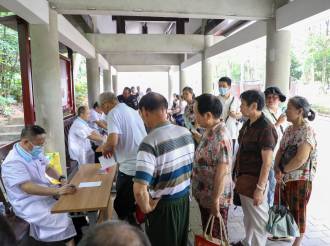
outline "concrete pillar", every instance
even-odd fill
[[[98,97],[100,93],[100,74],[99,67],[98,54],[95,54],[95,59],[86,59],[87,80],[88,98],[88,104],[89,108],[92,108],[94,104],[98,99]],[[86,34],[86,38],[91,44],[95,46],[95,36],[93,35]]]
[[[118,84],[117,75],[112,75],[113,88],[113,92],[116,93],[114,94],[118,96]]]
[[[44,153],[59,152],[62,170],[64,175],[66,175],[66,161],[65,150],[64,133],[63,118],[61,84],[59,54],[58,33],[57,12],[50,9],[49,12],[49,25],[36,25],[30,24],[31,52],[34,92],[36,124],[44,128],[46,132],[46,140],[47,144],[44,147]]]
[[[280,31],[276,31],[276,17],[272,19],[267,21],[267,38],[266,61],[266,79],[265,88],[272,86],[276,86],[280,88],[283,94],[285,94],[288,98],[289,94],[289,87],[290,65],[291,37],[291,32],[286,30]],[[290,2],[290,0],[275,0],[276,5],[276,9]]]
[[[182,90],[187,86],[187,71],[182,69],[181,67],[181,63],[187,60],[187,54],[182,54],[181,57],[181,62],[179,68],[179,77],[180,89],[179,93],[180,95],[182,94]],[[182,101],[180,99],[180,106]]]
[[[109,70],[103,70],[103,87],[104,91],[112,91],[112,87],[111,80],[112,76],[111,75],[111,66],[109,66]],[[106,59],[109,63],[109,54],[106,55]]]
[[[205,93],[213,94],[214,93],[213,86],[213,61],[210,59],[205,59],[205,54],[203,51],[202,56],[202,91],[203,95]],[[213,35],[205,35],[204,38],[204,45],[205,49],[213,45]]]
[[[170,74],[170,71],[168,74],[168,101],[169,105],[171,105],[171,101],[172,102],[174,98],[173,99],[173,94],[176,93],[174,89],[175,89],[174,82],[173,74]],[[183,93],[179,92],[179,96],[180,95]]]

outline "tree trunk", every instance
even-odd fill
[[[3,50],[2,57],[3,62],[2,60],[1,65],[1,69],[0,73],[1,85],[0,96],[2,96],[5,89],[4,86],[4,82],[6,71],[5,73],[6,68],[5,64],[4,66],[5,56],[6,50],[4,46]],[[6,38],[6,26],[4,26],[3,39],[5,42]]]

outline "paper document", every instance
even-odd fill
[[[108,174],[107,170],[102,168],[101,168],[98,174]]]
[[[102,181],[99,181],[95,182],[83,182],[79,184],[78,188],[94,187],[98,187],[101,186]]]
[[[191,132],[196,134],[197,132],[194,127],[188,119],[184,116],[183,117],[184,121],[186,126]]]
[[[102,169],[105,169],[112,166],[116,164],[114,157],[113,155],[111,158],[107,159],[102,156],[98,158],[102,167]]]

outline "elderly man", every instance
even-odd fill
[[[118,96],[117,98],[120,103],[124,103],[128,106],[135,110],[138,110],[138,101],[136,97],[131,94],[131,89],[129,87],[125,87],[123,91],[123,94]]]
[[[43,147],[46,143],[45,141],[46,133],[44,129],[36,125],[29,125],[22,130],[20,143],[16,143],[1,166],[2,171],[1,173],[4,185],[8,195],[8,199],[16,215],[30,223],[30,235],[39,241],[48,242],[63,241],[68,246],[75,246],[73,237],[77,234],[71,219],[67,214],[51,214],[51,210],[57,201],[52,196],[67,194],[72,194],[76,192],[74,185],[70,185],[66,178],[49,165],[49,160],[42,152]],[[62,186],[60,189],[57,185],[50,185],[49,181],[44,177],[45,173],[49,176],[61,182]]]
[[[126,220],[135,226],[136,222],[133,212],[135,212],[135,200],[133,192],[133,181],[136,171],[137,154],[138,148],[142,140],[146,135],[145,128],[141,118],[136,111],[129,107],[124,103],[120,103],[117,98],[116,95],[110,92],[104,92],[99,97],[99,103],[100,107],[105,114],[108,115],[108,140],[103,146],[103,155],[108,158],[115,154],[118,162],[120,166],[116,185],[117,195],[114,201],[114,207],[119,219]]]
[[[68,138],[69,152],[71,159],[78,161],[79,167],[84,164],[88,164],[95,163],[95,154],[91,146],[90,140],[95,141],[103,141],[103,138],[96,132],[89,127],[87,123],[90,117],[90,111],[86,106],[82,106],[78,108],[78,117],[73,123],[70,129]]]
[[[159,246],[178,246],[187,245],[189,218],[189,196],[190,180],[194,158],[194,141],[190,132],[185,128],[171,124],[167,119],[167,112],[168,104],[166,99],[161,94],[150,92],[141,99],[139,108],[141,112],[143,120],[148,128],[152,129],[151,133],[145,137],[139,147],[137,162],[137,169],[134,181],[134,194],[137,202],[146,216],[146,232],[152,244]],[[148,188],[152,190],[152,194],[148,192]]]
[[[151,245],[145,233],[141,230],[128,224],[128,223],[122,221],[110,220],[112,221],[107,221],[97,225],[91,229],[87,231],[86,235],[84,237],[77,246],[128,246],[126,245],[133,246],[151,246]]]

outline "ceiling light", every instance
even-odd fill
[[[56,9],[56,6],[51,6],[52,9]]]
[[[96,8],[94,7],[88,7],[88,10],[96,10]]]
[[[142,9],[133,9],[133,11],[138,12],[142,12]]]
[[[270,19],[274,17],[274,15],[268,15],[268,16],[266,17]]]

